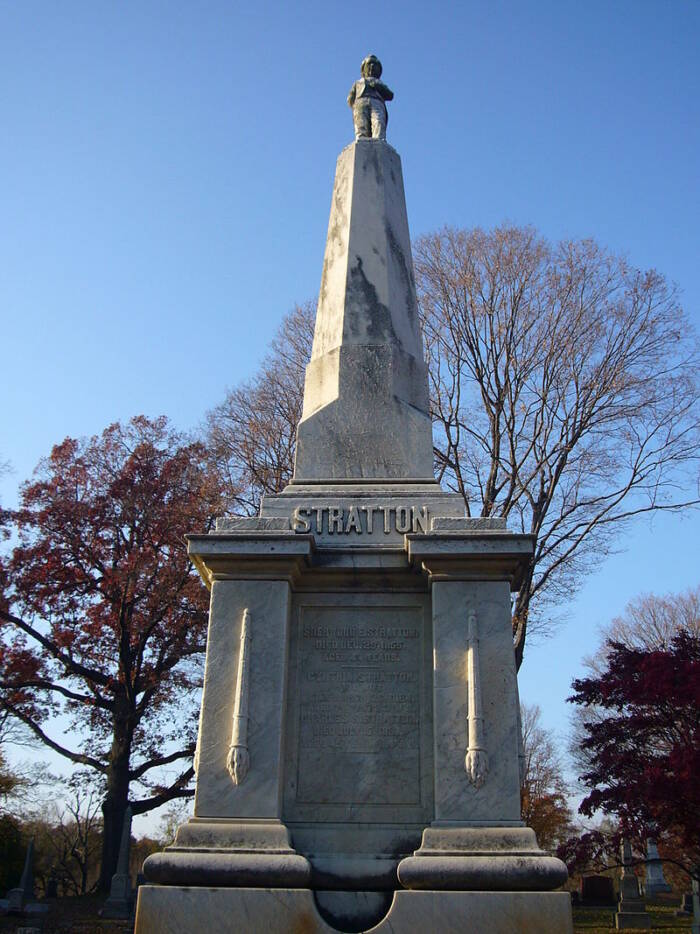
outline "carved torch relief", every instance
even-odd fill
[[[468,747],[465,760],[465,768],[470,781],[477,789],[483,784],[488,773],[488,756],[485,748],[484,727],[481,692],[478,623],[476,612],[472,609],[468,613],[468,658],[467,667],[468,689]]]
[[[227,759],[227,768],[234,784],[239,785],[244,781],[249,771],[250,761],[248,746],[249,701],[251,620],[249,611],[246,607],[243,613],[234,704],[231,739]]]

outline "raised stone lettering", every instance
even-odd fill
[[[310,531],[310,522],[309,518],[311,511],[310,509],[303,507],[298,507],[294,509],[293,516],[293,530],[296,532],[301,532],[305,533]]]
[[[395,512],[396,518],[395,520],[397,533],[408,533],[411,529],[411,515],[408,507],[397,507]]]
[[[388,534],[391,530],[390,520],[390,516],[392,509],[391,507],[381,507],[384,515],[384,532]]]
[[[343,528],[343,510],[337,507],[328,507],[328,529],[329,533],[338,532],[342,532]]]
[[[372,535],[373,529],[373,513],[379,509],[379,507],[371,505],[369,506],[362,507],[366,515],[367,519],[367,533]]]
[[[316,519],[316,530],[317,534],[322,534],[323,528],[323,515],[324,507],[315,507]]]
[[[428,510],[426,506],[421,507],[412,507],[412,518],[413,522],[412,527],[412,531],[415,532],[421,531],[427,533],[429,529],[428,516]]]
[[[351,506],[347,509],[340,506],[299,506],[294,509],[292,515],[292,528],[295,532],[306,533],[312,531],[318,535],[327,534],[331,535],[355,533],[357,535],[375,535],[375,512],[383,516],[383,530],[384,534],[429,531],[429,515],[427,506],[391,505],[377,505]],[[324,526],[324,512],[328,518]],[[380,531],[379,521],[376,531]]]
[[[357,533],[362,533],[362,526],[357,506],[352,506],[349,511],[347,521],[346,521],[344,530],[346,534],[353,530]]]

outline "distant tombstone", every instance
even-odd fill
[[[679,916],[692,915],[693,911],[693,897],[692,892],[688,893],[684,893],[681,899],[681,903],[678,910],[676,911],[676,915]]]
[[[58,880],[56,874],[55,868],[52,868],[47,882],[46,891],[46,898],[58,898]]]
[[[18,886],[8,892],[8,905],[7,909],[8,913],[23,913],[27,903],[33,900],[34,894],[33,862],[34,844],[34,840],[31,839],[26,853],[25,862],[21,878]]]
[[[129,804],[125,812],[117,867],[117,871],[112,878],[110,894],[101,912],[102,918],[119,919],[125,919],[131,916],[133,905],[133,896],[129,871],[129,856],[132,814],[132,809]]]
[[[612,877],[600,875],[591,875],[582,878],[581,882],[580,899],[581,903],[587,905],[614,905],[616,902]]]
[[[630,929],[651,929],[651,919],[645,910],[644,902],[640,894],[639,883],[632,867],[632,852],[629,840],[623,839],[621,847],[621,852],[623,868],[620,883],[620,894],[618,911],[615,916],[615,925],[617,930]]]
[[[647,853],[645,887],[645,893],[647,897],[652,897],[659,893],[668,893],[672,891],[664,876],[662,863],[659,857],[657,846],[655,839],[649,838],[647,842]]]

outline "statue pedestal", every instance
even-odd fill
[[[539,850],[535,836],[519,819],[517,687],[511,634],[510,593],[532,548],[529,537],[507,532],[501,520],[476,520],[442,515],[451,505],[446,494],[420,488],[327,491],[323,508],[316,491],[295,490],[265,502],[261,519],[222,521],[218,533],[190,538],[190,552],[213,591],[200,729],[195,817],[179,829],[174,846],[147,859],[143,870],[150,885],[140,886],[136,926],[138,934],[200,930],[291,931],[365,930],[564,934],[571,931],[570,896],[550,891],[567,880],[564,864]],[[243,777],[232,774],[228,754],[233,733],[248,752],[249,768]],[[479,774],[467,770],[468,752],[476,742],[482,759]],[[246,729],[240,730],[240,710],[248,711]],[[300,531],[292,531],[295,516],[304,520]]]

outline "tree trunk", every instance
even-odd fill
[[[529,612],[530,590],[534,568],[531,566],[528,571],[518,593],[513,610],[512,619],[514,646],[516,666],[516,671],[519,671],[522,664],[526,637]]]
[[[102,805],[103,821],[103,838],[101,868],[98,889],[101,893],[109,893],[112,877],[116,871],[125,813],[128,803],[131,742],[133,735],[129,705],[125,696],[116,701],[113,718],[114,732],[107,775],[106,792]]]

